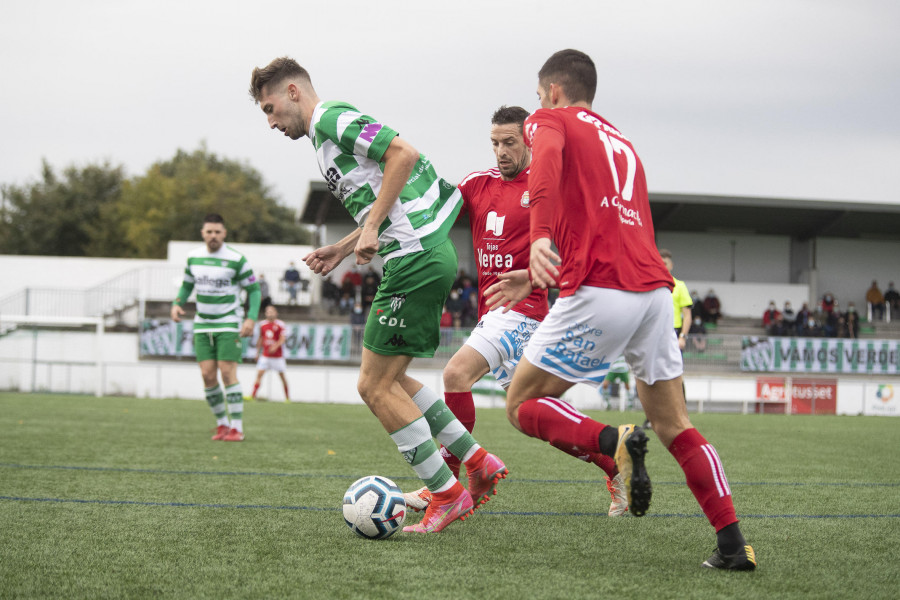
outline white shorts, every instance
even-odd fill
[[[514,311],[503,313],[500,309],[486,313],[472,331],[465,343],[485,358],[495,379],[505,388],[510,385],[514,371],[522,355],[526,344],[541,322]]]
[[[281,373],[286,372],[286,359],[283,357],[272,357],[260,356],[257,363],[257,371],[263,371],[272,370]]]
[[[673,305],[670,292],[666,287],[647,292],[630,292],[612,289],[582,286],[571,296],[558,299],[527,345],[524,355],[532,364],[567,381],[586,383],[599,388],[610,367],[617,357],[624,355],[636,378],[650,385],[660,380],[669,380],[683,374],[683,363],[676,338],[672,336]]]

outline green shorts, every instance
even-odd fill
[[[629,374],[626,372],[613,372],[611,371],[607,373],[604,381],[611,384],[617,381],[627,384],[629,383]]]
[[[209,360],[241,362],[243,351],[243,344],[237,331],[222,332],[194,333],[194,350],[198,362]]]
[[[384,264],[384,275],[373,301],[364,331],[363,346],[373,352],[383,355],[401,355],[417,357],[432,357],[440,344],[440,321],[442,310],[457,273],[458,259],[455,247],[449,239],[435,247],[389,260]]]

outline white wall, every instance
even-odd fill
[[[39,391],[75,393],[93,393],[97,392],[98,370],[92,361],[103,360],[103,394],[155,398],[175,397],[202,400],[204,395],[198,366],[194,360],[165,361],[138,361],[138,334],[106,333],[99,344],[94,334],[83,332],[40,332],[35,347],[35,336],[24,330],[0,338],[0,390],[32,391],[32,386]],[[359,369],[355,366],[289,365],[287,376],[293,401],[341,403],[362,403],[356,387]],[[837,414],[900,416],[900,376],[838,376]],[[686,396],[691,407],[711,403],[732,403],[736,410],[752,410],[756,400],[756,375],[736,374],[727,376],[690,373],[686,378]],[[565,398],[581,410],[601,408],[600,396],[595,388],[580,383],[566,393]],[[414,361],[409,374],[440,394],[444,393],[440,368],[417,368]],[[260,395],[274,401],[284,400],[280,380],[272,373],[267,373]],[[246,395],[251,391],[255,375],[255,365],[247,363],[239,365],[238,375]],[[498,408],[504,406],[504,397],[499,393],[495,395],[476,394],[476,406]],[[58,364],[77,360],[88,364],[81,365]],[[37,356],[39,364],[32,364],[32,356]]]
[[[657,232],[657,246],[672,251],[674,266],[674,276],[683,280],[731,282],[732,270],[732,255],[734,255],[734,267],[735,283],[766,283],[785,284],[790,283],[790,238],[783,236],[772,236],[740,234]]]
[[[126,259],[104,258],[27,256],[0,255],[0,298],[16,293],[27,287],[40,288],[87,289],[101,284],[125,273],[147,266],[165,266],[167,261],[159,259]]]

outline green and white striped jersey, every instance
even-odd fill
[[[316,150],[319,167],[329,189],[351,214],[358,224],[362,227],[381,188],[384,166],[382,159],[391,141],[398,133],[348,104],[341,102],[321,102],[314,109],[309,136]],[[462,206],[461,194],[458,189],[438,176],[429,160],[421,153],[403,191],[379,229],[380,255],[386,260],[434,247],[446,240]]]
[[[608,372],[615,373],[629,373],[629,367],[626,361],[624,356],[619,356],[611,365]]]
[[[197,311],[194,321],[194,333],[201,333],[232,331],[239,331],[244,318],[240,295],[241,290],[258,288],[258,284],[250,265],[245,257],[229,246],[224,245],[212,254],[204,246],[190,253],[187,260],[182,289],[187,292],[181,300],[186,301],[191,289],[196,289],[196,299]]]

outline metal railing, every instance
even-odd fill
[[[28,287],[0,299],[0,318],[4,314],[50,317],[106,317],[135,326],[144,317],[146,301],[171,301],[181,284],[184,267],[176,265],[146,267],[131,270],[90,288],[85,289]],[[286,304],[290,303],[290,291],[279,281],[283,269],[271,267],[255,271],[258,273],[277,273],[278,277],[267,277],[270,295],[275,304]],[[298,305],[308,306],[317,301],[320,283],[318,279],[302,281],[298,287],[296,301]]]

